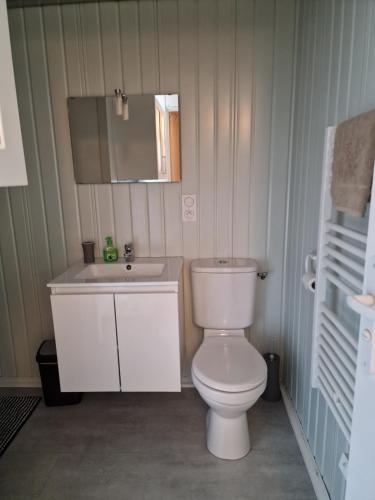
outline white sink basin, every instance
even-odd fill
[[[130,262],[128,263],[120,262],[118,263],[106,263],[92,264],[88,265],[82,270],[75,275],[75,279],[122,279],[127,277],[132,278],[151,277],[160,276],[163,272],[166,264],[158,262]]]
[[[52,289],[52,293],[61,293],[62,288],[66,294],[69,289],[73,293],[122,293],[158,292],[162,286],[163,291],[177,292],[184,259],[180,257],[137,257],[134,262],[126,262],[122,257],[115,263],[105,263],[102,258],[97,258],[95,262],[89,265],[79,261],[46,285]]]

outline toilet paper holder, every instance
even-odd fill
[[[315,293],[316,285],[316,268],[317,254],[307,254],[305,258],[305,266],[304,273],[302,277],[302,283],[305,289],[310,292]]]
[[[305,258],[305,274],[311,273],[315,274],[316,272],[315,268],[317,259],[317,255],[312,253],[311,254],[307,254]]]

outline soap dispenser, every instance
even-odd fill
[[[107,236],[105,239],[106,243],[106,245],[103,250],[103,256],[104,262],[114,262],[118,260],[118,252],[117,248],[113,245],[113,240],[111,236]]]

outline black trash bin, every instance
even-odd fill
[[[36,360],[39,364],[39,368],[42,385],[44,399],[46,406],[70,405],[79,403],[82,398],[82,393],[76,392],[61,392],[60,387],[55,340],[46,340],[40,346],[36,356]]]
[[[279,370],[280,358],[278,354],[272,353],[267,353],[263,356],[267,365],[267,383],[266,388],[264,392],[261,397],[266,401],[275,402],[281,400],[281,393],[279,379]]]

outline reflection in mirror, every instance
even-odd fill
[[[69,120],[75,178],[77,183],[86,184],[129,182],[176,182],[181,180],[180,155],[180,127],[178,94],[167,95],[129,95],[124,101],[127,112],[119,113],[117,97],[76,97],[68,98]]]

